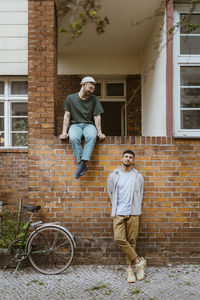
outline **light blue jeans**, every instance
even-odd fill
[[[76,124],[72,124],[69,129],[69,137],[72,148],[77,160],[78,163],[82,160],[89,161],[92,154],[93,149],[96,142],[97,135],[97,131],[96,127],[92,124],[84,123],[80,123]],[[82,149],[82,137],[86,138],[85,139],[85,143]]]

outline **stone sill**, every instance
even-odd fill
[[[28,148],[22,148],[18,149],[14,148],[0,148],[0,153],[28,153]]]

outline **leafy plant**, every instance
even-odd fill
[[[181,20],[181,21],[172,26],[169,30],[169,33],[172,34],[174,33],[175,29],[180,28],[184,29],[185,33],[188,34],[189,34],[195,31],[196,29],[200,28],[200,23],[197,23],[195,24],[191,22],[191,17],[192,13],[194,10],[196,6],[200,1],[198,0],[190,0],[190,3],[192,6],[190,10],[189,14],[185,15]]]
[[[26,133],[18,132],[20,133],[15,133],[15,139],[14,146],[27,146],[28,144],[28,134]],[[16,131],[27,131],[27,122],[25,120],[21,119],[22,120],[13,121],[13,129]]]
[[[1,224],[2,226],[5,230],[14,240],[21,239],[23,238],[24,232],[26,229],[26,224],[24,219],[20,224],[18,224],[17,217],[17,213],[16,211],[12,211],[4,210],[2,214],[1,220]],[[7,248],[8,246],[4,240],[2,239],[0,239],[0,248]]]
[[[61,21],[66,15],[70,15],[68,24],[65,22],[64,28],[63,26],[59,26],[59,32],[70,35],[72,39],[79,37],[83,32],[84,27],[89,23],[95,24],[97,34],[101,34],[105,32],[105,28],[109,23],[109,19],[106,17],[100,17],[99,11],[101,7],[100,0],[63,0],[58,4],[57,14]]]
[[[16,142],[15,140],[14,146],[19,146],[17,147],[23,146],[27,146],[28,144],[28,134],[26,133],[16,133],[15,138],[16,136]]]

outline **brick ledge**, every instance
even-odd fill
[[[28,153],[28,148],[26,149],[15,149],[9,148],[11,149],[6,149],[0,148],[0,153]]]

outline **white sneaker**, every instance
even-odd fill
[[[129,283],[133,283],[136,282],[136,278],[131,267],[132,266],[128,266],[126,272],[127,276],[127,280]]]
[[[142,257],[141,256],[140,261],[137,265],[136,263],[136,274],[137,280],[143,280],[145,276],[145,274],[146,260]]]

